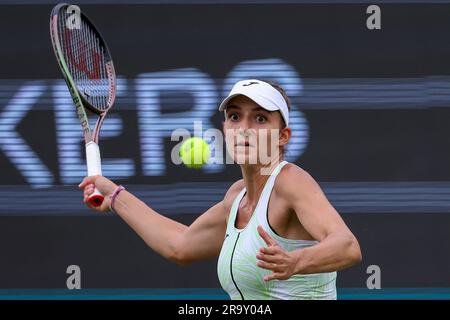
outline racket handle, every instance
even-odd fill
[[[87,162],[88,176],[102,175],[101,164],[100,152],[98,144],[93,141],[91,141],[86,144],[86,158]],[[98,207],[103,203],[104,197],[98,190],[96,187],[94,191],[88,198],[88,203],[94,207]]]
[[[90,196],[89,195],[88,202],[89,204],[94,207],[99,207],[103,203],[104,197],[97,189],[96,187],[94,191]]]
[[[102,175],[101,163],[100,152],[98,144],[93,141],[91,141],[86,144],[86,158],[87,162],[88,176],[101,175]]]

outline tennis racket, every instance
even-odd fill
[[[110,53],[104,40],[92,22],[75,6],[65,3],[60,3],[53,8],[50,18],[50,33],[52,45],[59,65],[75,105],[77,114],[81,124],[84,136],[88,176],[102,175],[100,152],[98,142],[100,129],[107,114],[115,101],[116,91],[116,77],[112,59]],[[104,197],[96,188],[94,192],[87,201],[96,208],[102,204]],[[93,131],[89,125],[88,114],[93,114],[98,117]]]

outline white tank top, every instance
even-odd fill
[[[336,299],[336,272],[323,273],[303,275],[297,274],[286,280],[263,281],[263,277],[273,272],[257,266],[256,254],[261,247],[267,246],[256,230],[259,224],[283,248],[287,251],[291,251],[315,245],[318,241],[298,240],[292,240],[281,237],[274,232],[268,223],[268,203],[277,175],[288,162],[283,161],[273,170],[263,189],[256,207],[248,223],[244,229],[236,229],[235,223],[240,201],[246,193],[245,187],[238,195],[233,202],[230,212],[224,242],[218,260],[218,275],[222,288],[229,294],[231,299],[253,300],[272,299]]]

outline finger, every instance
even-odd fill
[[[279,253],[279,247],[277,246],[272,246],[268,247],[261,247],[259,251],[260,253],[268,255],[274,255],[278,253]]]
[[[93,189],[89,189],[91,190],[87,190],[85,191],[83,196],[85,197],[89,197],[93,192]]]
[[[89,188],[85,189],[85,190],[83,194],[83,196],[88,197],[92,195],[94,193],[95,189],[93,188]]]
[[[84,194],[88,194],[92,193],[93,189],[94,191],[95,186],[91,184],[89,185],[87,185],[84,190]]]
[[[89,177],[85,177],[78,186],[78,187],[82,189],[86,187],[85,186],[87,185],[87,178]]]
[[[274,273],[267,275],[263,277],[263,280],[266,281],[277,280],[275,279],[281,280],[283,278],[283,274],[281,273],[274,272]]]
[[[261,237],[266,243],[269,246],[277,245],[277,242],[272,238],[269,235],[262,227],[263,226],[258,225],[257,229],[259,234]]]
[[[258,267],[268,270],[275,271],[280,271],[280,267],[279,267],[274,263],[269,263],[262,261],[258,261],[257,264]]]
[[[82,189],[86,187],[89,184],[95,184],[95,181],[97,177],[95,176],[89,176],[85,177],[82,181],[78,186],[78,187]]]
[[[274,255],[268,255],[260,253],[259,253],[256,255],[257,259],[258,259],[264,262],[273,263],[278,263],[279,261],[279,257]]]

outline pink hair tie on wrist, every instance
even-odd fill
[[[111,211],[115,212],[114,207],[114,202],[118,194],[123,190],[126,188],[121,185],[119,185],[113,192],[109,197],[110,201],[110,205],[109,207]]]

